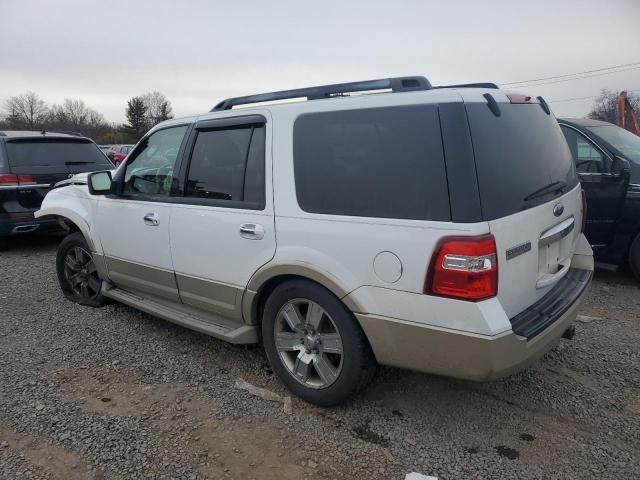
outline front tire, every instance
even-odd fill
[[[291,391],[308,402],[324,407],[335,406],[354,396],[370,382],[375,372],[375,360],[365,335],[352,314],[340,300],[323,287],[308,280],[292,280],[284,283],[275,288],[266,302],[262,323],[262,330],[264,349],[274,372]]]
[[[98,275],[91,252],[85,239],[81,233],[75,232],[65,237],[58,247],[56,261],[57,274],[62,291],[66,298],[79,304],[94,307],[104,306],[109,301],[101,294],[102,282]]]
[[[629,252],[629,265],[632,272],[637,280],[640,281],[640,232],[632,242]]]

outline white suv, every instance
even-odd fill
[[[111,299],[229,342],[244,344],[262,341],[271,366],[288,388],[304,399],[326,407],[346,400],[369,382],[377,363],[474,380],[492,379],[519,370],[553,347],[564,333],[571,333],[576,310],[593,274],[592,252],[583,234],[583,197],[568,146],[544,99],[501,91],[492,83],[433,88],[424,77],[407,77],[326,86],[227,99],[206,114],[164,122],[146,134],[118,170],[72,178],[48,194],[37,216],[55,216],[71,231],[58,250],[57,269],[63,293],[72,301],[96,307]],[[263,102],[294,98],[308,101],[269,104]]]

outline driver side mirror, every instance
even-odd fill
[[[87,180],[90,195],[104,195],[108,194],[112,192],[112,179],[110,171],[102,171],[100,172],[93,172],[88,175]]]
[[[630,173],[631,167],[629,161],[625,158],[619,156],[615,156],[611,164],[611,169],[610,167],[611,174],[619,176],[626,175]]]

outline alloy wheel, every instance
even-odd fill
[[[90,253],[81,247],[76,246],[68,250],[64,258],[64,275],[70,289],[75,296],[85,299],[90,299],[99,294],[101,285],[93,259]]]
[[[275,345],[281,360],[292,377],[309,388],[319,389],[328,387],[337,380],[341,371],[343,362],[343,342],[335,323],[328,313],[319,305],[311,300],[303,299],[294,299],[285,303],[278,313],[274,326]]]

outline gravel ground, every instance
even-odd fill
[[[326,411],[293,399],[293,414],[286,414],[281,403],[265,401],[233,386],[238,378],[285,396],[287,392],[272,374],[259,348],[233,346],[116,304],[97,310],[66,302],[59,290],[53,265],[57,238],[30,238],[0,254],[0,479],[254,478],[259,479],[401,479],[411,470],[443,479],[492,478],[534,479],[640,478],[640,289],[627,274],[598,271],[590,294],[580,313],[589,317],[576,324],[577,338],[563,343],[532,368],[502,381],[479,384],[384,368],[367,391],[348,405]]]

